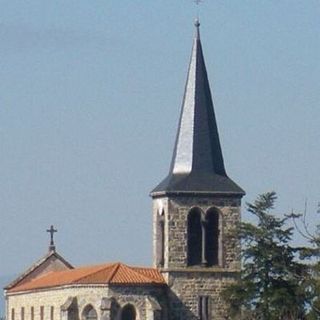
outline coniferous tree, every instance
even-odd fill
[[[275,192],[271,192],[259,196],[254,203],[248,205],[248,212],[256,218],[257,223],[241,223],[236,234],[242,244],[242,259],[243,263],[241,275],[237,283],[233,284],[223,292],[223,296],[229,305],[230,319],[281,320],[293,320],[304,319],[310,301],[308,267],[297,259],[302,248],[294,248],[291,244],[294,228],[285,226],[289,216],[280,219],[271,214],[269,210],[273,209],[276,198]]]
[[[310,309],[307,316],[308,320],[320,320],[320,224],[317,224],[314,231],[311,231],[307,222],[307,202],[305,205],[305,209],[303,214],[296,214],[292,213],[289,217],[293,219],[294,225],[296,229],[309,243],[311,247],[306,248],[302,251],[302,255],[306,258],[310,258],[311,262],[309,265],[311,276],[309,280],[309,284],[308,289],[310,292],[311,298]],[[320,214],[320,204],[319,202],[317,213]]]

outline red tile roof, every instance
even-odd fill
[[[160,272],[156,269],[151,268],[131,267],[121,263],[110,263],[101,265],[82,267],[64,271],[53,272],[49,272],[46,274],[23,284],[15,286],[9,289],[8,292],[16,292],[25,291],[63,286],[63,285],[82,284],[135,284],[139,285],[147,284],[164,285],[165,282]]]

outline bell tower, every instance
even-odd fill
[[[241,215],[240,211],[241,199],[245,193],[239,186],[228,177],[225,169],[216,120],[200,37],[200,22],[196,20],[195,25],[196,29],[178,129],[169,174],[151,193],[153,201],[153,265],[161,270],[170,288],[169,299],[169,311],[170,319],[199,319],[203,320],[216,319],[224,319],[225,307],[220,296],[222,289],[236,278],[240,269],[240,244],[233,238],[228,235],[240,221]]]

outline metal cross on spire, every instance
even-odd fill
[[[201,10],[199,8],[200,4],[204,1],[202,0],[193,0],[193,1],[197,6],[197,20],[199,23],[199,11]],[[201,25],[199,24],[197,27],[198,27]]]
[[[55,251],[54,238],[53,240],[54,236],[54,232],[55,234],[58,230],[54,228],[53,224],[52,226],[51,224],[50,229],[45,230],[49,233],[50,233],[50,240],[49,251]]]

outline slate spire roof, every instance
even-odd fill
[[[200,193],[229,194],[243,196],[244,192],[241,188],[228,177],[225,168],[214,110],[212,98],[201,44],[199,28],[200,24],[197,19],[195,23],[196,29],[189,68],[176,140],[171,164],[168,176],[151,192],[151,196],[157,196],[170,193],[178,194],[183,193]]]

